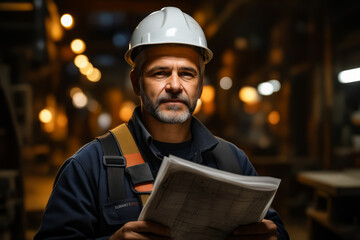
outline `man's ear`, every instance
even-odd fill
[[[130,76],[131,80],[134,93],[138,96],[140,95],[140,78],[136,75],[134,71],[132,70],[130,74]]]

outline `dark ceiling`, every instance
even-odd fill
[[[66,0],[18,0],[12,1],[0,0],[0,12],[1,50],[5,52],[12,48],[27,47],[39,48],[38,38],[45,38],[45,32],[44,19],[49,16],[56,17],[49,3],[55,3],[60,16],[65,13],[71,13],[75,19],[75,26],[71,31],[66,31],[62,40],[57,46],[66,45],[74,38],[83,38],[88,46],[87,50],[90,55],[100,53],[115,53],[121,55],[125,52],[131,33],[141,19],[150,13],[165,6],[176,6],[194,17],[202,26],[207,36],[210,48],[216,53],[215,60],[220,58],[221,52],[228,48],[234,48],[234,44],[239,37],[244,38],[248,41],[247,50],[262,55],[270,48],[272,26],[287,24],[291,26],[283,28],[289,30],[288,41],[283,42],[291,47],[296,45],[311,31],[311,27],[316,31],[316,27],[310,24],[322,24],[325,20],[330,23],[335,41],[338,37],[344,39],[346,34],[359,28],[358,14],[360,7],[360,1],[352,0],[339,1],[331,0],[302,1],[298,0],[289,1],[285,0],[227,0],[193,1],[185,0],[181,1],[111,0],[100,1],[88,0],[78,0],[74,1]],[[112,41],[114,36],[119,33],[123,37],[116,47]],[[35,51],[34,58],[41,60],[41,53]],[[5,4],[24,4],[11,8]],[[26,4],[32,4],[33,8],[26,9]],[[354,39],[352,44],[356,44]]]

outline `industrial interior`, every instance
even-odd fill
[[[0,7],[0,157],[0,240],[32,239],[38,228],[57,173],[63,162],[85,144],[121,123],[128,121],[134,108],[141,102],[132,90],[129,74],[131,69],[124,58],[132,32],[140,21],[150,13],[167,6],[175,6],[192,16],[203,28],[214,57],[206,67],[204,89],[195,114],[214,134],[234,143],[246,153],[259,175],[281,178],[282,182],[272,205],[280,214],[292,240],[360,240],[360,11],[360,0],[315,0],[311,1],[289,0],[204,0],[197,1],[97,0],[0,0]]]

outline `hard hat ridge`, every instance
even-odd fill
[[[207,42],[203,31],[198,23],[190,16],[179,9],[174,7],[165,7],[150,14],[141,21],[135,29],[129,44],[129,48],[125,55],[125,59],[130,65],[134,65],[134,60],[137,54],[141,51],[143,47],[156,44],[176,44],[187,45],[199,48],[204,58],[205,63],[209,62],[212,57],[212,52],[207,46]]]

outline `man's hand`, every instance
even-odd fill
[[[277,227],[273,221],[264,219],[262,222],[248,225],[241,226],[234,230],[233,234],[226,239],[228,240],[277,240],[277,231],[276,233]]]
[[[138,240],[166,240],[171,239],[170,234],[170,230],[169,228],[159,224],[153,222],[147,221],[135,221],[131,222],[128,222],[111,236],[110,240],[137,239]]]

